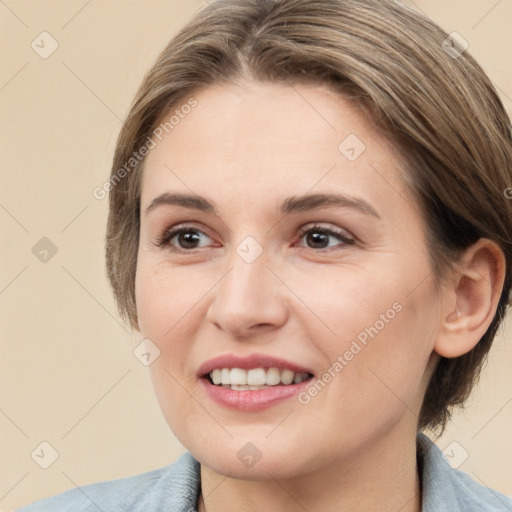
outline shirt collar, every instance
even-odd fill
[[[486,511],[493,512],[512,512],[512,499],[486,486],[479,483],[462,471],[452,468],[447,458],[434,442],[421,432],[417,437],[417,456],[419,472],[421,476],[422,492],[422,512],[471,512],[475,511],[482,512]]]

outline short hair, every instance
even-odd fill
[[[196,14],[171,40],[143,79],[119,134],[112,167],[106,245],[106,270],[121,316],[137,329],[135,287],[140,221],[140,190],[144,159],[140,157],[162,119],[194,94],[215,83],[233,83],[248,78],[262,82],[327,84],[361,108],[399,150],[405,165],[404,179],[410,188],[426,221],[427,246],[436,283],[440,283],[464,250],[483,237],[496,241],[506,257],[506,275],[498,306],[491,324],[477,345],[468,353],[456,358],[441,357],[429,382],[418,420],[418,429],[443,430],[455,407],[463,405],[479,375],[508,304],[511,283],[512,253],[509,235],[512,231],[512,210],[506,191],[510,190],[512,166],[512,131],[509,117],[492,83],[472,56],[453,38],[430,19],[394,0],[217,0]],[[122,179],[113,182],[123,168]]]

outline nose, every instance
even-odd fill
[[[276,276],[274,271],[269,270],[264,252],[255,261],[248,263],[234,251],[233,256],[230,260],[228,270],[213,291],[214,299],[209,306],[206,317],[216,328],[224,331],[237,338],[246,338],[275,329],[286,323],[288,316],[285,293],[286,288]]]

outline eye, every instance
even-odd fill
[[[162,236],[157,240],[156,245],[159,247],[167,246],[171,251],[190,251],[194,249],[204,247],[204,245],[200,245],[202,238],[209,238],[205,233],[191,226],[180,226],[182,227],[177,227],[164,232]]]
[[[308,247],[314,249],[328,249],[338,245],[351,245],[355,243],[355,239],[344,230],[332,228],[328,228],[316,225],[305,228],[303,228],[300,233],[300,239],[305,238]],[[332,237],[341,240],[341,244],[337,244],[329,245],[329,238]]]

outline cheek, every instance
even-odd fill
[[[339,398],[347,401],[343,410],[349,422],[358,422],[361,426],[361,418],[370,415],[379,423],[391,425],[405,414],[408,420],[415,422],[418,417],[423,396],[421,391],[425,380],[425,369],[431,354],[435,330],[432,316],[426,307],[417,308],[423,294],[418,289],[416,297],[399,293],[383,294],[380,300],[374,299],[372,314],[366,317],[366,322],[351,337],[350,348],[344,354],[345,366],[342,373],[343,377],[338,388]]]
[[[138,261],[135,290],[139,325],[143,337],[151,340],[160,349],[160,355],[149,367],[154,389],[161,408],[171,428],[179,438],[184,423],[182,418],[193,417],[198,413],[194,408],[194,403],[189,390],[193,389],[195,376],[191,369],[190,361],[191,349],[197,328],[204,319],[204,312],[201,307],[201,301],[212,287],[207,278],[199,272],[184,272],[150,256],[143,254]]]
[[[309,403],[316,413],[333,418],[338,427],[345,431],[354,425],[369,426],[362,418],[372,418],[371,424],[391,424],[403,414],[410,415],[412,420],[416,420],[421,399],[416,403],[416,392],[420,389],[436,333],[436,304],[433,283],[428,279],[422,282],[418,276],[428,275],[424,268],[386,265],[380,270],[373,266],[371,274],[361,267],[346,269],[339,273],[344,277],[328,280],[314,294],[308,293],[308,304],[312,311],[319,312],[323,323],[329,327],[331,334],[317,319],[303,324],[309,331],[306,336],[324,356],[325,365],[319,377],[321,381],[306,394],[302,403]],[[313,289],[310,280],[297,289],[301,294]]]
[[[186,325],[190,315],[200,307],[201,300],[205,298],[205,294],[212,288],[213,282],[200,270],[192,272],[174,267],[172,268],[160,259],[142,256],[138,261],[135,288],[137,311],[141,332],[144,336],[161,340],[171,337]]]
[[[189,385],[183,381],[183,377],[177,371],[178,365],[174,368],[169,366],[168,360],[161,356],[153,362],[150,368],[150,373],[152,382],[157,399],[163,414],[169,426],[176,436],[181,439],[183,434],[181,433],[184,423],[182,419],[194,414],[194,405],[189,390],[188,392]],[[176,362],[179,360],[175,358]]]

